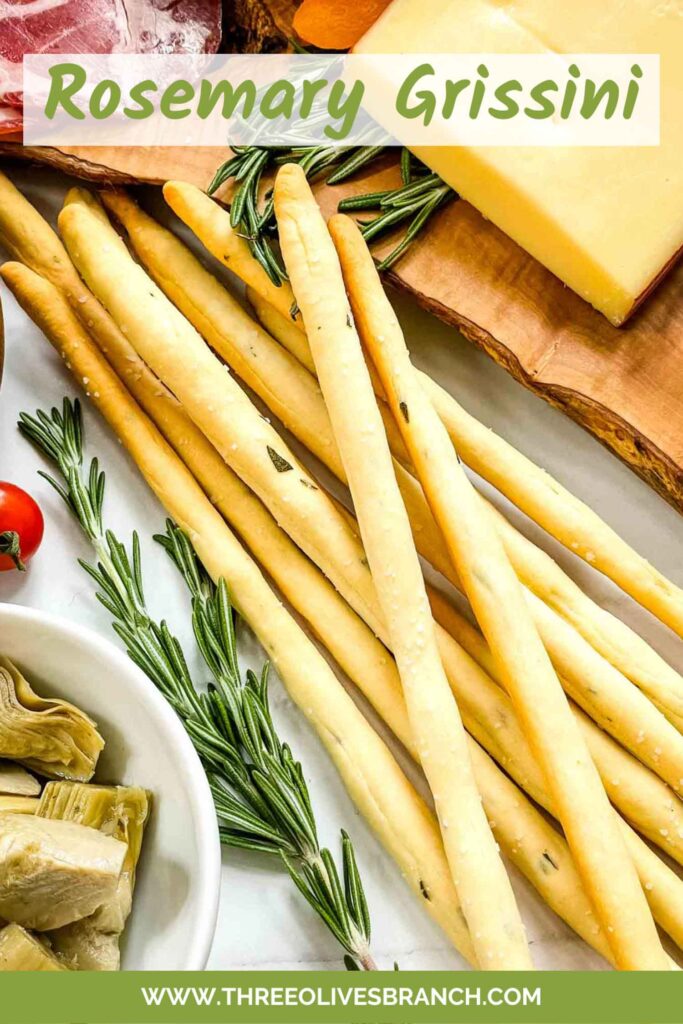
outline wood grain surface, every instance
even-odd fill
[[[527,387],[568,414],[609,447],[676,507],[683,511],[683,263],[677,266],[625,327],[615,328],[464,201],[455,202],[439,214],[388,277],[389,283],[412,294],[423,307],[459,329]],[[161,182],[180,177],[204,188],[226,153],[224,149],[25,149],[18,145],[4,145],[5,154],[41,161],[99,183]],[[339,188],[318,187],[319,201],[328,214],[343,195],[385,187],[398,176],[395,167],[389,166]]]

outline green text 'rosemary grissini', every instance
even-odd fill
[[[371,970],[377,968],[370,953],[370,916],[351,841],[342,830],[342,865],[341,876],[330,851],[319,846],[315,817],[301,765],[280,738],[272,719],[268,698],[268,664],[258,676],[249,669],[243,679],[238,662],[233,611],[225,579],[215,585],[202,568],[186,535],[168,521],[166,534],[158,537],[184,578],[191,594],[194,635],[213,681],[202,691],[195,686],[179,642],[166,623],[152,620],[145,604],[138,535],[133,533],[131,553],[102,522],[105,476],[95,459],[84,469],[82,420],[79,402],[64,399],[62,410],[20,415],[19,430],[58,468],[60,480],[42,473],[62,497],[96,551],[96,565],[79,562],[97,584],[96,596],[113,617],[113,626],[132,660],[144,671],[178,714],[204,765],[214,798],[222,843],[229,846],[279,855],[296,886],[345,950],[344,962],[349,970]]]
[[[252,252],[276,285],[286,280],[286,272],[276,248],[277,230],[271,189],[260,199],[260,187],[264,173],[283,163],[296,161],[304,170],[309,180],[323,175],[328,186],[340,184],[374,161],[387,150],[386,146],[325,147],[317,146],[286,149],[251,145],[233,147],[233,156],[219,167],[207,191],[212,194],[231,179],[235,185],[230,210],[231,224],[248,241]],[[434,213],[458,194],[403,148],[400,160],[402,185],[391,189],[350,197],[339,202],[338,211],[353,213],[368,212],[376,215],[358,221],[366,241],[377,240],[393,229],[408,222],[401,241],[378,264],[380,270],[389,269],[405,252]]]

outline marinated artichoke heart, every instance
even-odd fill
[[[119,939],[131,910],[136,868],[142,844],[144,829],[149,815],[151,795],[139,787],[86,785],[68,782],[50,782],[45,788],[36,813],[45,818],[67,820],[91,827],[126,844],[127,850],[115,895],[87,918],[51,933],[51,940],[55,949],[78,970],[119,970]]]
[[[89,915],[115,895],[127,849],[125,844],[96,830],[73,822],[49,820],[32,815],[0,813],[0,917],[38,931],[45,931],[58,928]]]
[[[91,778],[104,743],[94,723],[79,708],[59,699],[43,699],[33,692],[28,682],[9,660],[0,656],[0,756],[16,760],[41,775],[51,778],[64,778],[86,781]]]
[[[38,797],[41,791],[41,783],[21,766],[7,761],[0,761],[0,795],[5,795],[31,797]]]
[[[36,814],[39,803],[39,799],[35,797],[13,796],[8,796],[0,795],[0,813]]]
[[[51,951],[46,945],[19,925],[12,923],[0,930],[0,971],[63,971],[69,969]]]

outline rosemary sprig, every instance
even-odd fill
[[[268,664],[258,676],[249,669],[243,679],[238,662],[234,614],[225,580],[215,585],[206,574],[185,534],[168,520],[166,534],[157,537],[183,576],[191,595],[193,628],[198,647],[214,680],[202,691],[193,682],[181,645],[165,621],[157,622],[149,614],[144,595],[139,538],[134,532],[130,553],[103,521],[105,475],[94,458],[86,472],[83,461],[83,434],[80,404],[65,398],[61,410],[20,415],[19,429],[58,469],[60,480],[41,472],[65,501],[95,550],[96,564],[78,560],[97,585],[96,596],[113,617],[113,627],[133,661],[144,671],[178,714],[205,767],[214,800],[222,843],[228,846],[274,854],[281,859],[295,885],[345,950],[344,962],[349,970],[376,970],[370,951],[370,916],[351,840],[343,830],[341,873],[330,851],[320,847],[313,808],[301,765],[277,733],[268,704]]]
[[[218,169],[208,189],[210,195],[232,178],[235,186],[230,212],[232,226],[248,240],[252,252],[277,286],[286,280],[286,272],[276,247],[277,231],[271,188],[260,199],[260,187],[264,173],[285,162],[296,162],[303,168],[309,180],[324,174],[328,185],[340,184],[370,164],[385,152],[386,146],[325,147],[321,146],[284,149],[276,147],[242,146],[233,148],[234,155]],[[407,221],[406,231],[397,245],[378,265],[381,270],[389,269],[400,259],[436,211],[458,195],[403,148],[400,159],[402,186],[396,189],[356,196],[340,201],[338,209],[343,212],[377,210],[377,216],[358,223],[368,243]]]
[[[421,163],[416,173],[413,169],[409,151],[404,149],[401,160],[402,187],[348,198],[339,202],[338,207],[339,212],[357,212],[367,210],[378,210],[377,215],[369,220],[359,221],[362,233],[368,243],[379,238],[400,224],[409,221],[401,240],[378,264],[378,270],[387,270],[397,262],[416,238],[432,215],[447,202],[456,197],[455,193],[438,175],[429,172]]]

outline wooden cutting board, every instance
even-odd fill
[[[462,200],[444,209],[388,277],[393,285],[412,294],[420,304],[480,346],[527,387],[568,414],[609,447],[676,507],[683,511],[683,262],[674,270],[627,325],[618,330]],[[32,149],[9,143],[0,147],[9,156],[38,160],[95,182],[158,183],[179,177],[205,188],[226,153],[224,149]],[[328,214],[344,194],[383,188],[398,177],[396,168],[391,165],[339,188],[319,187],[319,201]]]

